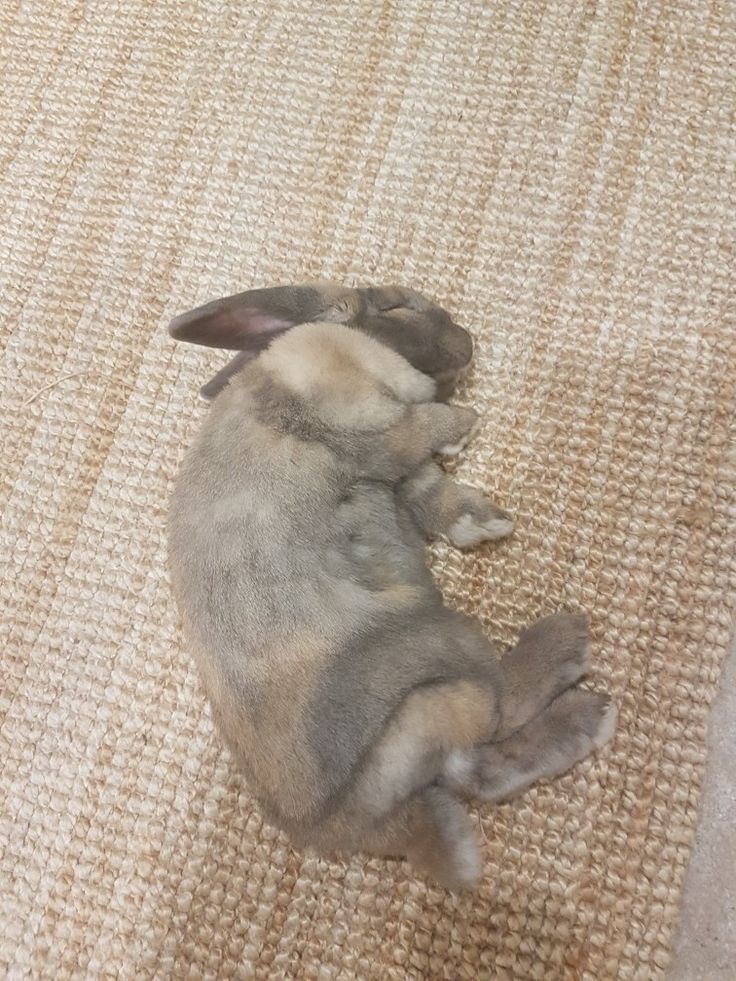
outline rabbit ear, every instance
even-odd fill
[[[318,319],[338,304],[343,297],[354,292],[330,284],[310,286],[287,286],[252,290],[214,301],[176,317],[169,326],[169,332],[175,339],[205,346],[258,353],[277,335],[297,324]]]
[[[216,300],[174,318],[169,325],[169,332],[176,340],[240,352],[200,390],[202,397],[210,401],[223,389],[233,375],[248,361],[255,357],[278,336],[298,324],[328,317],[346,323],[360,307],[361,301],[358,291],[327,283],[319,283],[314,285],[277,287],[253,290]]]
[[[255,352],[239,352],[235,357],[230,360],[227,365],[214,375],[200,390],[200,395],[205,401],[210,402],[217,396],[228,383],[233,376],[249,361],[255,356]]]
[[[271,336],[293,326],[296,321],[277,309],[274,304],[263,302],[268,298],[257,296],[270,291],[258,290],[216,300],[180,315],[171,321],[168,332],[177,340],[211,347],[235,350],[247,350],[254,346],[259,350],[266,346]]]

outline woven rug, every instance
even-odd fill
[[[601,979],[658,977],[665,969],[698,806],[709,710],[732,627],[736,589],[736,356],[734,114],[735,5],[717,0],[550,0],[539,2],[232,0],[6,0],[0,7],[0,119],[2,371],[2,680],[0,700],[0,971],[9,978]],[[437,544],[429,556],[448,601],[480,617],[489,635],[506,644],[535,616],[565,607],[589,610],[594,638],[594,683],[611,689],[621,712],[617,738],[601,756],[503,806],[478,810],[487,870],[478,894],[452,896],[413,878],[406,865],[356,859],[340,865],[297,852],[264,822],[217,737],[181,636],[166,577],[164,531],[171,480],[205,412],[195,393],[223,354],[173,346],[164,328],[171,315],[221,294],[317,276],[353,283],[403,282],[442,300],[477,338],[475,366],[458,399],[481,410],[484,427],[455,469],[514,513],[518,529],[509,541],[463,554]]]

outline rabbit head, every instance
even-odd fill
[[[450,397],[472,356],[473,344],[470,334],[454,322],[446,310],[417,292],[403,287],[349,288],[328,283],[286,286],[252,290],[214,301],[177,317],[170,323],[170,333],[177,340],[240,352],[202,388],[201,394],[210,401],[244,365],[263,351],[277,337],[298,324],[321,322],[346,325],[363,332],[401,355],[418,371],[431,377],[436,382],[435,399],[443,401]]]

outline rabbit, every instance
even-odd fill
[[[515,648],[500,658],[475,620],[445,606],[425,561],[425,542],[440,535],[462,549],[506,536],[514,527],[511,518],[478,490],[451,481],[435,457],[460,453],[478,426],[476,412],[446,402],[472,358],[473,339],[442,307],[403,287],[355,288],[319,283],[252,290],[208,304],[171,321],[173,339],[239,352],[201,391],[212,404],[200,434],[186,455],[174,485],[168,528],[172,588],[212,711],[213,721],[269,821],[285,831],[295,845],[330,856],[366,855],[409,860],[416,872],[451,890],[473,887],[482,873],[481,852],[466,801],[504,801],[540,778],[557,775],[611,739],[616,714],[608,696],[577,687],[590,662],[587,616],[565,612],[541,619],[523,632]]]

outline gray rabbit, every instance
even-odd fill
[[[173,588],[212,708],[214,721],[268,817],[297,843],[329,854],[356,852],[406,859],[449,889],[474,885],[482,872],[478,840],[462,798],[497,801],[517,794],[537,779],[561,773],[612,737],[616,715],[608,697],[575,686],[589,665],[588,623],[583,615],[559,614],[539,621],[523,632],[515,648],[499,659],[476,621],[446,607],[425,564],[425,539],[441,535],[460,548],[505,536],[513,529],[511,519],[477,490],[451,481],[432,457],[458,453],[474,433],[476,413],[445,403],[472,357],[472,338],[441,308],[414,291],[397,287],[356,289],[323,284],[255,290],[220,300],[174,319],[169,330],[176,339],[240,352],[202,391],[214,401],[201,433],[183,462],[171,503],[169,550]]]

